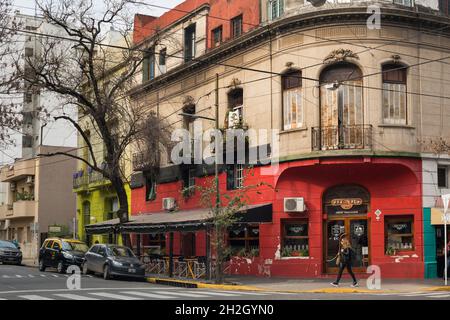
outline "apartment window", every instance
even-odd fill
[[[231,20],[231,36],[232,38],[236,38],[242,35],[243,29],[243,19],[242,15],[236,17]]]
[[[223,27],[221,26],[217,28],[215,28],[212,32],[212,46],[213,48],[217,47],[222,43],[223,31]]]
[[[165,48],[163,49],[161,49],[159,53],[159,70],[161,74],[162,74],[166,73],[167,69],[166,65],[167,61],[167,49]]]
[[[387,124],[392,124],[405,125],[407,122],[407,81],[406,68],[396,64],[390,64],[386,65],[383,65],[382,69],[383,73],[383,121]]]
[[[33,99],[33,95],[30,93],[26,93],[25,96],[25,103],[32,103]]]
[[[25,48],[25,56],[28,57],[32,57],[34,54],[34,49],[32,48]]]
[[[255,225],[256,226],[242,226],[233,228],[229,233],[229,244],[231,251],[232,256],[246,256],[250,255],[254,257],[259,256],[259,226]]]
[[[438,187],[441,188],[448,188],[448,167],[444,166],[439,166],[437,170],[438,182]]]
[[[238,128],[242,126],[243,118],[243,89],[239,88],[231,91],[228,95],[228,107],[229,111],[227,116],[228,124],[228,128]]]
[[[148,175],[145,175],[146,187],[146,201],[154,201],[156,198],[156,182],[154,178],[150,174],[146,174]]]
[[[195,53],[196,31],[196,25],[194,24],[185,29],[184,40],[184,54],[185,62],[191,61],[195,57],[196,51]]]
[[[286,130],[292,129],[299,128],[303,126],[303,119],[302,96],[302,83],[301,72],[297,71],[293,71],[283,75],[282,80],[283,102],[283,129]]]
[[[143,82],[146,82],[154,79],[155,77],[155,55],[154,48],[152,48],[145,54],[143,62]]]
[[[192,192],[194,187],[195,189],[195,169],[187,169],[189,170],[184,170],[182,176],[183,184],[183,188],[186,189],[190,189]]]
[[[309,256],[309,235],[308,220],[300,220],[298,221],[282,221],[282,251],[281,253],[283,257],[300,256]]]
[[[33,144],[33,136],[29,135],[23,135],[22,138],[22,147],[25,148],[32,148]]]
[[[439,11],[444,14],[447,15],[449,14],[450,10],[450,1],[448,0],[439,0]]]
[[[90,204],[91,203],[87,201],[83,203],[82,207],[83,225],[88,225],[91,223],[90,219],[91,215],[90,208],[91,210]]]
[[[268,14],[269,20],[273,20],[279,18],[284,12],[284,0],[272,0],[268,1]]]
[[[235,164],[233,165],[228,165],[227,168],[227,190],[234,190],[238,189],[243,188],[244,184],[244,172],[245,168],[243,164]]]
[[[390,216],[385,218],[385,248],[387,254],[392,254],[393,252],[404,251],[409,251],[414,250],[414,216],[395,217],[397,216]]]

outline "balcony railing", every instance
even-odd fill
[[[140,152],[142,153],[137,153],[133,154],[132,163],[134,172],[135,171],[144,171],[150,168],[155,161],[152,159],[153,155],[153,153],[147,152]]]
[[[315,151],[336,150],[355,149],[372,149],[372,125],[349,125],[347,126],[336,126],[318,127],[312,128],[312,150]]]
[[[91,173],[81,172],[79,172],[75,173],[73,177],[73,189],[85,188],[90,186],[91,184],[106,183],[110,181],[100,173],[95,171]]]

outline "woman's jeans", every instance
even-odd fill
[[[348,273],[350,274],[353,280],[353,283],[356,284],[357,282],[356,278],[352,270],[352,268],[351,263],[347,263],[348,262],[344,263],[340,263],[339,267],[339,271],[337,279],[335,283],[339,283],[341,279],[344,269],[347,268]]]

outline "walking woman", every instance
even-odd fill
[[[352,270],[352,265],[354,252],[348,239],[343,236],[340,243],[340,248],[339,252],[337,256],[337,264],[339,267],[339,273],[336,281],[330,284],[338,288],[344,269],[346,268],[353,279],[353,283],[350,287],[357,287],[359,286],[356,278]]]

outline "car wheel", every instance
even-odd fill
[[[92,274],[91,270],[90,272],[87,266],[87,263],[83,263],[82,267],[82,271],[83,275],[87,275]]]
[[[59,261],[57,267],[57,272],[61,274],[63,274],[65,271],[64,265],[62,261]]]
[[[105,265],[104,267],[103,278],[106,280],[110,280],[111,278],[110,270],[110,266],[109,265]]]
[[[41,261],[40,259],[39,264],[39,271],[44,272],[46,268],[42,259]]]

